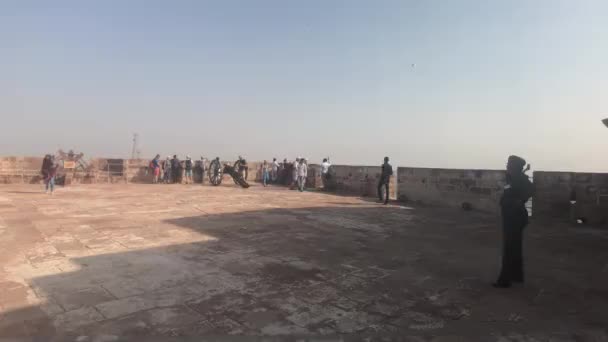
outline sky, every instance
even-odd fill
[[[138,133],[141,158],[152,158],[156,153],[214,157],[230,160],[242,155],[250,160],[305,156],[314,163],[328,155],[334,164],[380,165],[384,156],[390,156],[394,166],[503,169],[508,155],[517,154],[527,159],[535,170],[608,171],[608,129],[600,123],[608,114],[608,2],[604,0],[479,0],[373,0],[286,0],[158,1],[154,0],[62,1],[5,0],[0,3],[0,155],[40,155],[61,149],[74,149],[92,157],[130,157],[133,133]]]

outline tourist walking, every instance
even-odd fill
[[[191,156],[186,156],[186,159],[184,164],[185,170],[185,182],[186,184],[190,184],[194,181],[192,181],[193,169],[193,163],[191,158],[189,157]]]
[[[385,157],[384,162],[381,167],[382,169],[380,179],[378,185],[378,193],[379,201],[384,203],[385,205],[388,204],[389,198],[389,187],[390,179],[393,174],[393,170],[391,165],[389,163],[389,157]],[[383,189],[384,191],[384,200],[383,197]]]
[[[523,258],[522,248],[523,236],[523,231],[528,223],[528,213],[525,206],[527,202],[532,196],[534,192],[534,187],[525,173],[524,167],[527,163],[523,158],[513,155],[508,158],[507,166],[506,183],[500,202],[501,208],[503,236],[502,267],[497,281],[492,286],[502,288],[507,288],[511,286],[513,282],[524,283]]]
[[[278,178],[279,164],[276,158],[273,158],[273,161],[271,167],[271,180],[273,184],[276,183]]]
[[[266,187],[269,181],[269,175],[268,164],[266,160],[264,160],[262,166],[262,178],[263,186]],[[276,159],[275,160],[276,162]]]
[[[322,163],[321,166],[321,177],[322,183],[324,190],[328,185],[328,181],[330,176],[329,174],[329,170],[331,166],[330,161],[329,163],[329,158],[324,158]]]
[[[159,180],[160,172],[160,155],[157,154],[154,159],[150,162],[150,165],[149,165],[152,170],[153,180],[153,184],[157,184]]]
[[[303,192],[305,188],[307,176],[307,162],[305,158],[301,158],[297,168],[298,179],[297,177],[299,192]]]

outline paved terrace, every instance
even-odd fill
[[[347,333],[355,339],[367,336],[391,336],[399,341],[409,335],[432,341],[433,336],[462,335],[481,340],[526,340],[581,340],[604,341],[608,339],[608,232],[584,227],[532,224],[528,229],[525,243],[528,276],[526,286],[501,291],[488,286],[498,272],[500,235],[497,217],[451,209],[381,206],[369,200],[312,192],[301,193],[280,188],[255,186],[246,190],[227,184],[219,187],[174,185],[91,185],[60,188],[53,198],[40,192],[40,186],[0,186],[0,338],[43,336],[43,341],[114,341],[119,337],[145,341],[144,335],[162,337],[247,335],[252,336],[333,336]]]

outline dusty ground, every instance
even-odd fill
[[[527,276],[526,286],[501,291],[488,287],[498,271],[500,235],[495,217],[449,209],[383,206],[358,198],[257,187],[245,190],[230,186],[213,187],[169,185],[90,185],[59,189],[54,198],[40,192],[38,186],[0,186],[0,338],[40,336],[42,341],[113,341],[119,337],[143,341],[145,336],[173,337],[246,335],[251,336],[335,336],[349,333],[352,339],[389,336],[396,340],[431,340],[435,336],[466,336],[465,340],[512,340],[533,341],[608,340],[608,232],[590,228],[533,223],[526,232]]]

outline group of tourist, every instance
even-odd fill
[[[202,157],[195,165],[189,155],[182,163],[176,154],[172,157],[168,157],[163,161],[160,160],[160,155],[156,155],[156,157],[150,162],[149,167],[153,175],[153,183],[157,183],[162,182],[167,184],[178,183],[193,184],[193,171],[196,171],[201,177],[201,181],[204,185],[205,174],[209,167],[206,158]],[[275,157],[270,164],[265,159],[260,167],[261,180],[264,187],[270,184],[280,184],[288,186],[292,189],[297,189],[302,192],[306,189],[306,182],[308,175],[308,161],[306,158],[298,157],[293,161],[289,161],[285,158],[280,164]],[[389,158],[385,157],[382,166],[381,176],[378,185],[378,196],[380,201],[387,205],[389,198],[389,188],[390,178],[393,174],[393,169],[389,162]],[[321,178],[324,189],[330,184],[331,178],[329,158],[324,158],[321,164]],[[243,158],[239,156],[239,160],[245,162]]]
[[[292,162],[288,162],[286,158],[280,164],[275,157],[270,165],[265,159],[261,165],[262,182],[265,187],[268,183],[288,185],[292,189],[296,188],[301,192],[305,190],[308,173],[308,162],[306,158],[298,157]]]
[[[290,186],[292,189],[297,187],[300,191],[304,191],[306,180],[308,173],[308,163],[306,158],[297,157],[294,162],[290,162],[285,158],[280,164],[275,157],[270,164],[267,160],[264,160],[260,167],[261,177],[262,183],[265,187],[269,184],[280,184]]]
[[[152,182],[156,184],[161,183],[169,184],[185,182],[187,184],[193,184],[193,172],[195,168],[194,162],[190,156],[186,156],[186,159],[182,162],[177,155],[173,155],[173,157],[167,156],[165,160],[161,162],[161,157],[157,154],[153,160],[149,164],[149,169],[151,170],[153,178]],[[201,162],[197,164],[199,165],[205,161],[201,156]]]
[[[180,161],[177,155],[168,157],[162,162],[160,155],[156,155],[154,159],[149,162],[149,169],[153,176],[152,183],[179,184],[183,183],[188,184],[193,184],[193,174],[196,172],[204,185],[205,182],[205,175],[209,169],[208,160],[203,157],[195,163],[188,155],[184,161]],[[298,157],[292,162],[288,162],[286,158],[280,164],[275,157],[270,164],[265,159],[260,167],[260,173],[263,186],[271,184],[281,184],[289,186],[293,189],[297,188],[301,191],[305,190],[308,173],[308,162],[306,158]],[[330,164],[327,159],[324,159],[322,174],[324,180],[327,179]],[[246,163],[244,159],[239,156],[239,160],[246,170]],[[247,176],[245,173],[244,177],[246,180]]]

